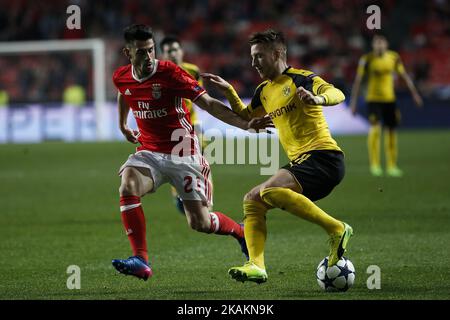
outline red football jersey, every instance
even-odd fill
[[[190,118],[190,114],[183,99],[184,97],[193,101],[206,92],[188,73],[170,61],[155,60],[155,66],[151,75],[139,80],[135,75],[131,64],[120,67],[113,73],[113,82],[130,108],[136,120],[140,134],[138,140],[141,145],[136,150],[146,150],[164,153],[181,155],[180,150],[180,141],[184,142],[183,156],[199,152],[198,140],[196,136]],[[188,143],[190,151],[186,151],[186,143]]]

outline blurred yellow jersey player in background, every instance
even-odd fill
[[[219,76],[208,74],[201,75],[218,86],[226,96],[235,112],[243,118],[248,119],[263,115],[269,116],[278,131],[280,141],[291,163],[279,169],[274,175],[251,190],[245,195],[243,204],[244,216],[244,232],[249,254],[249,260],[244,266],[230,268],[229,273],[234,280],[241,281],[251,281],[259,283],[267,281],[264,254],[267,230],[265,217],[268,209],[279,208],[322,227],[329,236],[329,266],[334,265],[343,255],[353,231],[349,225],[329,215],[317,206],[314,202],[327,196],[343,179],[345,170],[343,153],[331,135],[322,110],[323,106],[332,106],[344,101],[345,97],[341,91],[312,72],[288,66],[286,60],[286,44],[282,33],[270,29],[253,34],[250,39],[252,64],[263,81],[256,89],[250,105],[245,106],[231,85]]]
[[[397,177],[401,177],[404,173],[397,167],[397,157],[398,153],[396,127],[398,126],[400,119],[400,113],[396,105],[396,98],[394,88],[395,83],[394,74],[399,75],[405,82],[412,95],[417,106],[422,106],[422,100],[409,76],[406,72],[399,55],[395,52],[388,49],[388,43],[386,39],[383,35],[375,35],[372,42],[373,51],[364,55],[360,58],[355,81],[353,86],[350,106],[353,114],[356,114],[357,102],[360,90],[360,86],[364,76],[367,76],[367,93],[365,98],[368,108],[370,126],[367,143],[368,149],[370,168],[370,172],[375,176],[382,176],[383,172],[380,162],[380,145],[382,129],[380,122],[381,120],[386,129],[385,138],[386,172],[388,176]]]
[[[160,43],[160,47],[163,60],[169,60],[178,65],[192,76],[202,87],[203,85],[202,79],[200,76],[200,72],[199,67],[193,64],[183,61],[184,53],[179,39],[175,36],[169,35],[164,38]],[[185,99],[186,106],[190,113],[190,118],[196,132],[199,137],[202,149],[205,147],[205,141],[203,138],[201,125],[196,111],[191,100]],[[184,209],[181,198],[178,195],[174,187],[172,187],[171,192],[176,206],[179,211],[184,214]],[[211,188],[212,186],[212,177],[211,179]]]

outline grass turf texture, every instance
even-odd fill
[[[326,234],[318,227],[280,210],[274,210],[268,213],[268,240],[266,246],[266,261],[269,280],[266,284],[240,283],[231,280],[227,273],[229,267],[243,264],[243,259],[236,241],[230,237],[201,234],[189,229],[184,217],[177,212],[172,202],[168,186],[161,187],[158,192],[142,199],[147,219],[149,250],[155,276],[146,282],[116,274],[110,262],[112,258],[127,258],[130,254],[130,248],[121,223],[118,202],[119,177],[115,173],[134,148],[131,144],[123,143],[0,145],[0,190],[1,198],[0,231],[0,299],[446,299],[450,298],[450,250],[450,208],[449,185],[450,135],[448,131],[400,132],[400,166],[406,172],[403,178],[374,178],[369,175],[365,136],[336,137],[346,154],[347,173],[343,181],[332,194],[318,203],[321,208],[351,224],[355,231],[348,254],[356,268],[356,284],[348,292],[331,294],[320,291],[315,278],[316,265],[327,253]],[[213,165],[215,209],[226,213],[238,221],[242,218],[241,199],[247,190],[267,178],[259,175],[259,166]],[[377,264],[381,269],[381,290],[368,290],[366,268]],[[68,265],[78,265],[81,269],[81,290],[67,290]],[[283,155],[280,166],[287,161]]]

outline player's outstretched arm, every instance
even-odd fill
[[[244,130],[252,129],[258,132],[263,129],[274,127],[273,123],[269,117],[262,117],[254,118],[250,120],[244,119],[237,114],[220,101],[210,96],[206,93],[197,98],[194,102],[201,108],[209,113],[213,116],[226,123]]]
[[[220,76],[209,73],[201,73],[201,77],[207,81],[215,85],[219,89],[220,89],[225,96],[227,100],[228,100],[233,111],[239,114],[243,118],[248,120],[251,118],[246,105],[242,101],[232,85],[225,80]]]
[[[119,128],[122,133],[128,141],[135,144],[139,142],[138,141],[137,137],[139,133],[138,131],[132,130],[128,127],[127,122],[127,120],[130,108],[126,102],[125,102],[124,98],[120,92],[118,92],[118,95],[117,99],[118,103],[119,123]]]
[[[352,90],[350,102],[350,108],[353,115],[357,114],[356,113],[357,107],[357,102],[359,95],[361,84],[364,76],[358,73],[355,78],[352,88]]]
[[[311,91],[308,90],[301,86],[297,88],[297,94],[300,99],[306,103],[312,105],[332,106],[340,103],[345,100],[345,96],[342,91],[336,88],[319,77],[315,76]]]
[[[359,98],[361,84],[363,80],[366,73],[367,63],[367,56],[363,55],[359,60],[355,78],[352,88],[352,90],[350,102],[350,108],[353,115],[356,115],[358,96]]]
[[[419,108],[423,106],[423,101],[416,88],[412,80],[406,72],[402,72],[404,73],[399,73],[401,77],[406,84],[410,92],[417,107],[419,107]]]

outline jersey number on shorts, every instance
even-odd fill
[[[185,184],[184,187],[184,191],[187,193],[189,193],[193,191],[192,186],[193,179],[192,176],[185,176],[184,179]],[[200,177],[196,177],[196,191],[200,191],[201,185],[201,181]]]

